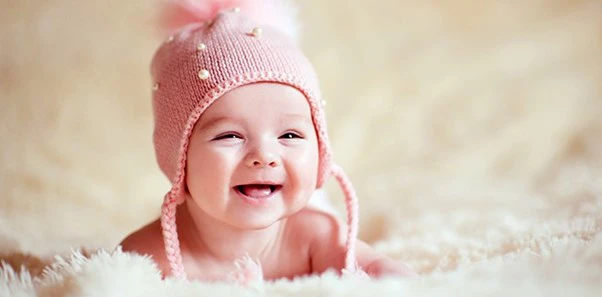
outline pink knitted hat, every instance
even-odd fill
[[[344,272],[356,272],[355,245],[358,228],[358,213],[356,197],[352,185],[339,167],[331,163],[331,151],[317,77],[311,64],[296,45],[294,39],[278,27],[285,20],[293,19],[289,9],[288,15],[275,1],[265,8],[283,19],[279,21],[269,17],[258,20],[257,6],[243,7],[244,2],[249,4],[254,1],[201,1],[185,0],[172,3],[173,20],[178,21],[177,28],[165,41],[155,54],[151,67],[153,85],[153,107],[155,123],[153,138],[158,165],[172,183],[172,189],[165,195],[161,218],[166,255],[173,275],[180,278],[185,278],[176,226],[176,206],[183,202],[185,187],[185,168],[189,138],[194,126],[205,110],[225,93],[237,87],[258,82],[274,82],[294,87],[303,93],[307,99],[318,139],[319,157],[318,188],[322,187],[329,175],[333,174],[341,185],[346,197],[348,231],[346,245],[347,251]],[[251,4],[265,3],[260,0]],[[232,9],[235,4],[242,7]]]

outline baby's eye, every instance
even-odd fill
[[[282,139],[299,139],[304,138],[298,134],[291,132],[287,132],[289,133],[286,133],[279,137]]]
[[[231,139],[241,139],[241,137],[237,135],[232,133],[228,133],[228,134],[221,135],[216,137],[214,140]]]

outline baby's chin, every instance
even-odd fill
[[[229,216],[229,223],[239,229],[244,230],[261,230],[269,228],[282,221],[298,213],[303,208],[303,204],[298,207],[292,208],[280,208],[264,209],[267,211],[258,211],[255,208],[253,212],[248,210],[237,214],[233,214]]]
[[[264,218],[246,218],[242,221],[239,217],[238,219],[229,221],[229,224],[236,228],[241,230],[254,231],[264,230],[272,227],[282,221],[281,218],[272,219]]]

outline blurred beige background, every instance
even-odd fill
[[[602,204],[602,3],[598,1],[492,1],[409,1],[405,0],[337,1],[299,0],[303,33],[302,44],[321,77],[335,157],[352,178],[361,200],[361,237],[367,240],[406,240],[397,257],[420,258],[429,253],[451,253],[461,245],[468,249],[472,244],[457,237],[486,241],[491,229],[501,236],[538,226],[525,218],[566,218],[594,215],[600,230],[600,214],[590,213]],[[1,0],[0,24],[0,251],[20,251],[48,255],[79,246],[112,248],[127,233],[157,216],[161,200],[169,186],[155,163],[151,141],[152,124],[150,98],[149,60],[162,38],[153,31],[158,1],[83,1],[67,0],[29,1]],[[333,197],[341,197],[333,181],[327,187]],[[424,242],[438,246],[438,251],[426,249]],[[453,232],[455,241],[445,237]]]

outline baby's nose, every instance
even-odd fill
[[[280,163],[276,155],[269,152],[265,152],[259,151],[252,154],[247,158],[246,162],[247,166],[256,168],[269,167],[276,167],[280,165]]]

